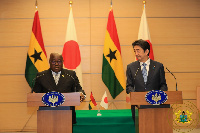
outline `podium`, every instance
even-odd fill
[[[139,109],[138,113],[139,119],[139,125],[138,130],[139,128],[139,133],[173,133],[173,109],[171,108],[147,108],[145,109]],[[148,93],[146,92],[131,92],[130,96],[131,100],[131,105],[151,105],[145,99],[145,95]],[[183,104],[182,93],[182,91],[165,91],[168,97],[168,100],[163,104]],[[155,107],[159,105],[154,105]]]
[[[38,110],[37,113],[37,133],[72,133],[72,111],[70,110]],[[42,96],[46,93],[30,93],[28,94],[27,95],[27,107],[34,107],[45,106],[43,102],[42,101]],[[61,93],[64,95],[65,99],[65,102],[60,106],[79,106],[80,104],[80,94],[79,92],[76,92],[72,93]],[[53,108],[58,108],[56,107],[50,107]]]

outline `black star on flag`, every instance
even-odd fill
[[[110,62],[111,64],[112,59],[118,60],[117,59],[115,55],[115,54],[117,50],[113,51],[109,48],[110,49],[110,53],[107,55],[105,56],[110,57]]]
[[[35,53],[32,55],[30,56],[34,58],[34,64],[37,60],[41,60],[42,61],[41,57],[40,57],[42,52],[40,52],[38,53],[35,49]]]

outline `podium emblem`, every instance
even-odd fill
[[[62,105],[64,103],[65,99],[64,95],[58,92],[52,91],[53,92],[49,92],[43,95],[42,100],[42,101],[46,106],[55,107]]]
[[[167,94],[163,91],[159,90],[151,90],[153,91],[149,91],[145,96],[146,101],[151,104],[155,105],[159,105],[165,103],[166,102],[168,98]]]

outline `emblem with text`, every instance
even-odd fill
[[[146,101],[151,104],[155,105],[159,105],[165,103],[166,102],[168,98],[167,94],[163,91],[159,90],[151,90],[153,91],[149,91],[145,96]]]
[[[171,121],[169,120],[170,123],[168,124],[172,125],[174,130],[178,133],[188,133],[197,128],[200,122],[200,112],[196,105],[196,101],[192,100],[184,100],[183,104],[175,104],[171,105],[171,107],[173,110],[173,121]]]
[[[43,95],[42,100],[42,101],[46,106],[55,107],[62,105],[64,103],[65,99],[64,95],[58,92],[52,91],[53,92],[49,92]]]

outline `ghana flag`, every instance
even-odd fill
[[[48,62],[47,59],[46,52],[44,46],[41,30],[39,16],[38,11],[36,10],[34,18],[32,30],[30,43],[27,55],[26,66],[25,73],[25,77],[30,87],[33,88],[35,82],[34,80],[36,76],[37,72],[40,72],[49,68]]]
[[[97,104],[93,96],[92,91],[90,95],[89,110],[90,110],[96,106],[97,106]]]
[[[112,7],[111,5],[111,10],[110,10],[108,18],[107,27],[105,38],[103,54],[102,76],[102,80],[109,90],[112,97],[113,97],[114,100],[118,94],[119,95],[125,88],[125,78],[122,61],[121,54],[121,50],[118,36],[115,22],[113,12]]]

